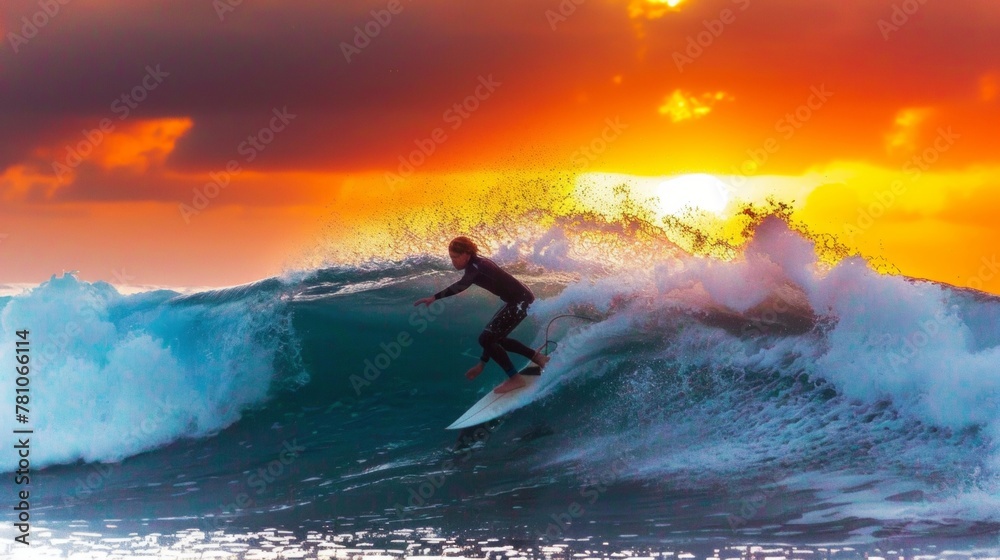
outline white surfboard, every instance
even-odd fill
[[[497,394],[492,390],[446,429],[450,430],[461,429],[481,424],[497,418],[529,403],[533,400],[537,392],[541,371],[537,365],[530,363],[518,372],[524,376],[526,382],[525,386],[503,394]]]

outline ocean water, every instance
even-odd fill
[[[442,257],[419,255],[397,261],[307,270],[228,289],[187,293],[163,289],[124,294],[109,284],[62,275],[0,300],[0,363],[13,364],[15,331],[29,329],[32,352],[30,423],[18,424],[13,413],[0,415],[3,431],[31,427],[30,548],[15,543],[15,485],[9,483],[0,552],[10,557],[184,557],[310,557],[451,555],[477,557],[840,557],[995,556],[1000,546],[1000,299],[968,290],[876,272],[858,258],[827,266],[817,259],[812,240],[769,218],[737,257],[725,260],[677,254],[633,267],[594,267],[556,251],[500,251],[495,257],[532,288],[538,299],[513,335],[536,346],[557,342],[536,401],[468,435],[467,446],[456,446],[456,433],[443,429],[504,378],[495,364],[473,383],[462,375],[478,358],[477,336],[500,302],[477,287],[424,309],[411,305],[460,277]],[[0,459],[8,482],[18,467],[13,434]],[[2,376],[13,401],[15,374]]]

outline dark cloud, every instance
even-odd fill
[[[607,55],[608,45],[597,45],[584,36],[561,40],[548,28],[542,8],[530,3],[474,5],[402,1],[403,10],[348,64],[340,43],[354,40],[356,26],[364,27],[385,3],[273,2],[240,5],[221,22],[206,1],[108,3],[96,10],[70,4],[16,54],[6,48],[0,55],[3,79],[9,86],[0,91],[0,120],[27,115],[23,128],[46,128],[54,118],[99,119],[115,114],[113,104],[141,84],[149,66],[170,74],[131,114],[130,118],[191,116],[197,125],[180,144],[171,162],[181,168],[209,168],[229,158],[235,145],[260,127],[273,107],[285,107],[302,116],[262,162],[275,167],[343,167],[376,163],[378,152],[437,125],[443,110],[472,92],[478,76],[493,74],[503,81],[523,80],[518,106],[524,111],[567,87],[554,77],[556,68],[581,66],[587,50]],[[29,1],[4,6],[7,22],[38,7]],[[20,152],[7,145],[0,152],[9,164]]]
[[[584,2],[553,30],[545,10],[558,10],[559,2],[518,1],[486,3],[400,0],[403,8],[385,28],[371,23],[371,10],[383,10],[389,2],[243,2],[221,20],[209,2],[202,0],[157,0],[145,2],[69,3],[15,53],[9,41],[0,52],[0,168],[22,161],[36,148],[120,113],[121,97],[141,85],[150,67],[169,74],[129,115],[129,119],[190,117],[195,125],[178,143],[167,164],[189,172],[215,170],[234,157],[240,143],[267,124],[273,108],[286,107],[298,117],[251,166],[258,169],[346,170],[384,168],[441,122],[443,111],[475,90],[477,76],[491,74],[505,86],[460,142],[448,147],[451,154],[476,154],[489,142],[502,147],[533,141],[586,139],[606,116],[621,115],[669,152],[690,145],[654,113],[662,97],[678,86],[695,91],[734,90],[739,96],[731,110],[720,109],[715,118],[734,124],[733,156],[765,137],[776,117],[801,102],[811,85],[826,83],[846,102],[828,109],[837,119],[815,125],[816,137],[843,137],[843,119],[857,118],[855,141],[827,146],[830,159],[854,153],[860,144],[870,153],[900,105],[947,103],[965,94],[997,58],[994,38],[999,19],[989,0],[966,3],[960,9],[945,3],[927,3],[886,41],[877,23],[892,16],[894,1],[815,2],[746,0],[688,0],[680,11],[655,20],[628,20],[626,2]],[[674,55],[728,7],[737,17],[683,73],[677,70]],[[19,32],[21,20],[40,10],[36,1],[14,0],[0,6],[5,32]],[[341,45],[367,24],[379,34],[347,63]],[[609,84],[616,73],[627,76],[620,89]]]
[[[117,201],[154,201],[181,204],[200,208],[202,201],[216,205],[269,206],[312,205],[324,200],[318,192],[301,189],[279,187],[266,181],[254,180],[242,172],[228,173],[224,167],[210,172],[216,174],[208,177],[169,178],[157,173],[138,175],[123,169],[108,171],[89,166],[81,166],[73,183],[63,186],[54,197],[61,202],[82,201],[110,202]],[[36,190],[28,202],[43,202],[42,195]],[[329,184],[329,189],[336,189],[339,185]]]

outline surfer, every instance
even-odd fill
[[[430,297],[417,300],[413,306],[422,304],[429,305],[438,299],[458,294],[475,284],[500,297],[504,303],[483,330],[478,340],[483,348],[483,353],[478,363],[467,371],[466,377],[471,380],[477,377],[491,357],[506,373],[509,378],[493,391],[497,393],[506,393],[524,386],[526,382],[513,365],[507,353],[509,351],[525,356],[543,368],[550,358],[518,341],[507,336],[526,316],[528,307],[534,300],[534,295],[526,286],[491,260],[479,255],[477,245],[467,237],[461,236],[452,240],[449,245],[449,254],[454,268],[466,271],[460,280]]]

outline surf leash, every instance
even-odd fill
[[[539,350],[543,352],[545,355],[549,355],[554,352],[558,344],[557,342],[550,339],[549,336],[550,328],[555,321],[562,318],[575,318],[585,320],[594,323],[598,322],[598,320],[587,316],[569,313],[570,314],[563,314],[553,317],[548,323],[545,330],[545,342]],[[553,347],[549,350],[550,343]]]

